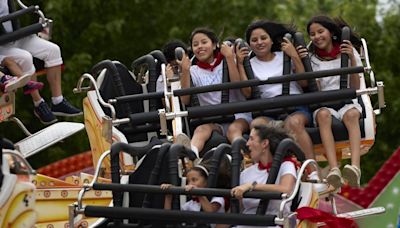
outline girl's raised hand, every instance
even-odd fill
[[[171,187],[173,185],[169,184],[161,184],[160,187],[162,190],[165,190]]]
[[[228,45],[224,43],[222,43],[221,46],[220,50],[222,55],[226,58],[233,57],[234,55],[234,49],[233,45],[231,46]]]
[[[244,58],[248,56],[250,52],[249,48],[248,47],[244,47],[240,48],[239,45],[236,45],[236,58],[237,64],[243,64]]]
[[[174,74],[173,68],[172,68],[171,64],[167,64],[166,69],[166,77],[168,78],[172,78]]]
[[[343,40],[343,42],[340,46],[341,53],[348,54],[350,58],[354,57],[353,46],[351,42],[352,41],[347,40]]]
[[[186,185],[185,187],[185,191],[190,191],[195,188],[197,187],[194,185]]]
[[[297,52],[300,57],[300,58],[304,58],[308,56],[308,50],[307,48],[300,45],[296,47]]]
[[[298,54],[295,48],[290,40],[285,37],[283,37],[283,42],[281,44],[281,50],[285,53],[290,57],[292,58],[298,56]]]
[[[183,60],[178,60],[178,59],[176,60],[177,62],[181,67],[182,71],[184,71],[189,72],[191,64],[191,62],[187,54],[185,53],[184,52],[182,59]]]

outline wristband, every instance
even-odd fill
[[[257,184],[257,183],[255,180],[253,183],[252,181],[251,188],[250,187],[249,191],[253,191],[255,187]]]

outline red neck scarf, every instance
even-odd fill
[[[304,207],[296,209],[297,215],[297,219],[302,220],[308,220],[313,223],[323,222],[327,225],[323,227],[332,227],[351,228],[357,228],[358,226],[356,222],[353,219],[341,217],[337,217],[337,216],[320,210],[309,207]]]
[[[195,202],[199,203],[200,202],[198,197],[192,197],[192,200]]]
[[[272,165],[272,162],[269,162],[266,164],[265,165],[260,162],[258,164],[258,169],[261,170],[266,170],[268,173]],[[293,157],[292,156],[288,156],[284,158],[284,161],[288,161],[293,163],[295,165],[296,169],[300,167],[300,163]]]
[[[218,52],[216,55],[214,55],[215,60],[213,64],[211,64],[199,61],[197,62],[197,66],[201,67],[200,68],[212,71],[220,64],[224,57],[221,53],[222,52]]]
[[[340,44],[335,42],[334,44],[333,42],[333,47],[331,51],[329,52],[326,51],[318,48],[315,48],[316,55],[322,58],[324,58],[328,57],[334,59],[336,59],[338,54],[340,53]]]

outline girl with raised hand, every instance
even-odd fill
[[[360,165],[360,145],[361,135],[359,123],[359,118],[363,110],[356,100],[353,101],[340,107],[323,107],[313,111],[314,121],[319,127],[322,143],[325,148],[327,159],[331,168],[326,180],[332,185],[337,188],[341,187],[343,183],[342,175],[338,166],[335,147],[335,143],[332,131],[332,116],[342,121],[348,130],[351,149],[351,165],[346,165],[343,170],[343,178],[347,180],[352,187],[359,187],[361,174]],[[312,42],[310,47],[312,68],[315,71],[332,69],[341,67],[341,54],[345,52],[349,57],[350,66],[363,66],[359,54],[353,46],[355,44],[359,44],[360,40],[356,37],[354,33],[351,33],[351,40],[345,40],[341,44],[341,27],[346,24],[343,20],[334,20],[327,16],[315,16],[307,23],[307,31]],[[340,89],[340,76],[323,77],[317,80],[320,90],[324,91]],[[362,74],[351,74],[348,81],[349,88],[359,89],[361,81]]]
[[[265,20],[259,20],[250,24],[246,30],[246,40],[249,44],[255,56],[249,60],[256,79],[262,80],[266,80],[271,77],[280,76],[283,74],[284,53],[288,55],[291,59],[293,67],[292,72],[297,73],[304,72],[304,67],[299,56],[298,51],[300,47],[295,48],[291,42],[284,36],[287,32],[293,34],[293,31],[282,24]],[[301,148],[305,154],[307,159],[314,159],[313,145],[310,137],[306,131],[305,127],[312,123],[312,118],[307,106],[299,106],[292,112],[285,115],[262,116],[258,117],[252,121],[251,126],[267,124],[270,120],[284,120],[284,124],[285,128],[290,130],[294,135]],[[279,96],[283,94],[283,84],[267,84],[259,86],[261,98],[269,98]],[[245,47],[239,49],[239,46],[236,51],[238,58],[238,65],[240,76],[242,81],[248,80],[243,64],[244,55],[248,54]],[[294,81],[290,82],[290,94],[299,94],[303,93],[302,87],[307,87],[307,80],[302,81]],[[251,88],[246,88],[246,90],[242,90],[246,97],[250,97],[251,93]],[[318,179],[317,172],[311,172],[310,179]]]
[[[240,77],[238,71],[235,60],[235,55],[232,47],[222,43],[219,48],[217,35],[214,32],[206,28],[197,28],[192,33],[190,39],[191,46],[196,62],[192,66],[189,58],[185,55],[180,63],[182,68],[181,84],[182,88],[189,88],[192,82],[194,87],[201,86],[213,85],[222,83],[223,75],[223,60],[225,57],[228,68],[230,82],[240,81]],[[218,124],[214,123],[202,124],[195,129],[191,142],[191,149],[198,154],[204,147],[205,142],[209,139],[213,131],[217,131],[223,135],[227,135],[231,143],[236,137],[241,137],[243,132],[247,131],[249,127],[250,115],[240,113],[235,115],[235,121],[231,123],[232,127],[228,130],[229,124]],[[213,92],[197,94],[200,106],[220,104],[222,99],[222,94],[220,90]],[[240,101],[245,99],[240,90],[229,90],[229,102]],[[190,104],[190,96],[184,96],[180,98],[185,105]]]

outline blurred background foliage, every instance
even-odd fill
[[[390,7],[380,11],[380,3],[376,0],[262,0],[209,0],[205,1],[187,0],[164,1],[158,0],[115,0],[111,1],[101,0],[60,0],[54,1],[24,0],[25,5],[39,5],[47,17],[54,20],[52,41],[60,45],[65,65],[63,76],[63,93],[75,105],[82,107],[83,94],[73,95],[72,90],[81,74],[89,71],[94,64],[104,59],[118,60],[129,67],[133,60],[155,49],[159,49],[170,39],[180,39],[187,42],[191,31],[198,26],[206,26],[214,29],[221,38],[230,37],[243,37],[246,26],[254,20],[263,18],[295,25],[299,31],[306,33],[305,28],[308,20],[315,15],[324,14],[345,19],[358,34],[367,39],[372,65],[377,79],[385,82],[385,91],[387,107],[377,119],[377,138],[373,149],[362,158],[363,183],[367,182],[399,145],[400,125],[396,118],[400,113],[400,98],[399,94],[400,80],[396,78],[400,69],[398,57],[400,53],[400,42],[398,38],[400,33],[400,2],[392,0]],[[31,164],[36,168],[61,158],[90,149],[86,134],[83,132],[30,159]],[[31,99],[19,95],[17,102],[17,116],[21,118],[30,130],[34,132],[44,127],[33,115]],[[13,123],[1,123],[0,129],[8,138],[17,141],[24,136]],[[49,100],[50,95],[47,88],[41,93]],[[83,117],[66,119],[70,121],[83,121]],[[46,82],[45,77],[40,77],[41,81]]]

